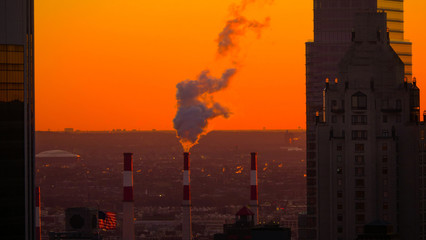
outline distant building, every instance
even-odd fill
[[[291,230],[287,228],[283,228],[276,224],[255,225],[254,220],[254,216],[255,214],[246,207],[244,207],[238,211],[236,215],[236,222],[233,224],[223,224],[224,232],[219,234],[214,234],[214,240],[245,240],[249,239],[256,240],[262,240],[266,239],[271,240],[291,240]]]
[[[421,188],[419,168],[419,91],[414,78],[413,83],[408,83],[404,73],[404,64],[389,44],[386,22],[386,13],[374,13],[357,13],[351,46],[339,64],[339,76],[326,81],[323,93],[323,111],[317,114],[315,129],[315,141],[317,145],[313,148],[312,162],[308,162],[307,178],[308,194],[308,215],[315,216],[315,230],[307,239],[355,239],[358,235],[363,234],[364,225],[377,219],[383,219],[401,240],[420,239],[422,223],[419,192]],[[314,189],[317,194],[312,194]]]
[[[34,40],[34,11],[33,0],[1,0],[0,5],[0,162],[2,170],[0,175],[1,189],[1,195],[0,202],[5,206],[2,210],[2,218],[6,220],[2,225],[2,239],[35,239],[35,216],[34,160]]]

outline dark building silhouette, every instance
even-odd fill
[[[377,219],[383,219],[401,240],[420,239],[421,234],[420,203],[420,192],[421,187],[419,169],[419,91],[415,81],[408,83],[404,73],[404,64],[390,45],[386,24],[386,13],[356,13],[352,43],[339,64],[339,73],[337,78],[325,81],[323,93],[323,111],[317,115],[314,129],[316,143],[314,161],[316,165],[308,170],[308,176],[317,176],[307,180],[307,187],[318,191],[313,197],[308,191],[308,212],[316,218],[314,232],[307,239],[354,239],[364,231],[364,225]]]
[[[387,12],[387,29],[385,29],[389,37],[390,44],[404,64],[404,73],[408,83],[412,82],[411,42],[404,40],[404,23],[403,0],[400,1],[388,0],[313,0],[314,14],[314,40],[306,43],[306,98],[307,138],[307,182],[317,182],[316,167],[318,166],[316,152],[318,146],[316,140],[315,124],[317,113],[319,118],[323,118],[323,92],[324,82],[327,77],[331,82],[338,77],[338,64],[351,45],[354,37],[353,30],[356,22],[355,15],[362,12]],[[304,219],[306,224],[302,227],[307,230],[303,233],[316,240],[317,232],[317,206],[313,199],[318,198],[319,190],[313,184],[307,184],[307,215]]]
[[[236,220],[234,224],[225,224],[223,233],[214,235],[214,240],[244,240],[248,239],[257,240],[261,240],[265,239],[272,240],[291,240],[291,230],[288,228],[282,228],[277,224],[273,224],[255,225],[255,214],[245,206],[236,213]]]
[[[1,188],[0,202],[5,206],[2,210],[2,217],[5,221],[2,225],[2,239],[35,239],[35,230],[34,173],[33,169],[34,159],[34,41],[33,0],[0,0],[0,138]]]

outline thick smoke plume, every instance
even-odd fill
[[[178,109],[175,117],[173,121],[178,137],[185,151],[189,151],[190,148],[197,143],[201,135],[206,133],[208,120],[221,116],[228,118],[230,113],[228,109],[213,100],[212,94],[221,90],[227,87],[231,78],[236,74],[236,69],[232,68],[227,70],[223,73],[221,78],[215,78],[210,75],[208,70],[202,71],[196,80],[186,80],[177,84],[177,92],[176,96]],[[242,0],[240,4],[230,6],[232,19],[228,20],[224,28],[220,33],[217,40],[218,44],[217,54],[223,57],[228,56],[231,51],[238,47],[238,38],[244,36],[248,30],[253,31],[260,38],[261,30],[269,25],[269,17],[262,22],[248,19],[242,15],[248,5],[257,1],[270,3],[274,0]]]
[[[208,124],[208,120],[220,116],[227,118],[229,117],[229,110],[213,100],[211,94],[221,90],[227,87],[232,76],[236,73],[236,69],[228,69],[223,73],[221,78],[218,79],[210,76],[208,70],[203,71],[196,80],[186,80],[177,84],[177,93],[176,95],[178,107],[177,113],[173,121],[174,127],[177,131],[177,135],[185,151],[189,151],[190,148],[198,142],[199,138],[204,132]]]

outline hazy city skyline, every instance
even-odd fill
[[[50,1],[36,2],[35,10],[36,38],[36,130],[62,130],[66,127],[83,130],[144,129],[172,130],[172,118],[176,114],[175,87],[178,82],[196,77],[201,70],[213,65],[212,73],[216,76],[220,74],[226,62],[215,63],[215,56],[217,35],[224,26],[229,17],[229,6],[241,1],[212,1],[175,3],[165,0],[149,3],[130,1],[125,3],[74,1]],[[232,113],[229,119],[218,118],[212,122],[211,129],[284,129],[305,128],[305,91],[304,42],[313,38],[312,12],[313,6],[312,0],[294,4],[289,9],[283,0],[264,5],[260,0],[247,9],[249,19],[260,19],[270,16],[270,26],[264,30],[260,39],[253,32],[240,42],[240,54],[243,59],[243,66],[227,90],[218,94],[215,99],[230,108]],[[422,13],[426,8],[425,1],[404,1],[405,36],[413,43],[413,72],[419,81],[419,88],[426,76],[422,63],[426,62],[425,57],[421,54],[426,48],[426,33],[418,30],[426,18]],[[299,24],[294,24],[296,18]],[[423,104],[426,98],[421,98]]]

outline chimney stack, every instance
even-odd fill
[[[182,239],[185,240],[191,240],[192,238],[192,232],[191,211],[191,205],[190,184],[190,159],[189,157],[190,153],[188,152],[184,152],[184,161],[183,182],[183,199],[182,206],[183,210],[182,231]]]
[[[135,240],[134,214],[134,210],[133,187],[133,153],[124,153],[124,160],[123,183],[123,223],[122,232],[123,240]]]
[[[257,167],[257,152],[252,152],[251,155],[251,165],[250,180],[251,186],[250,201],[249,206],[251,210],[254,214],[254,221],[256,225],[259,221],[258,216],[258,188]]]
[[[36,240],[41,240],[41,219],[40,196],[40,187],[36,187],[35,190],[35,207],[36,205],[35,214],[35,218],[36,236]]]

